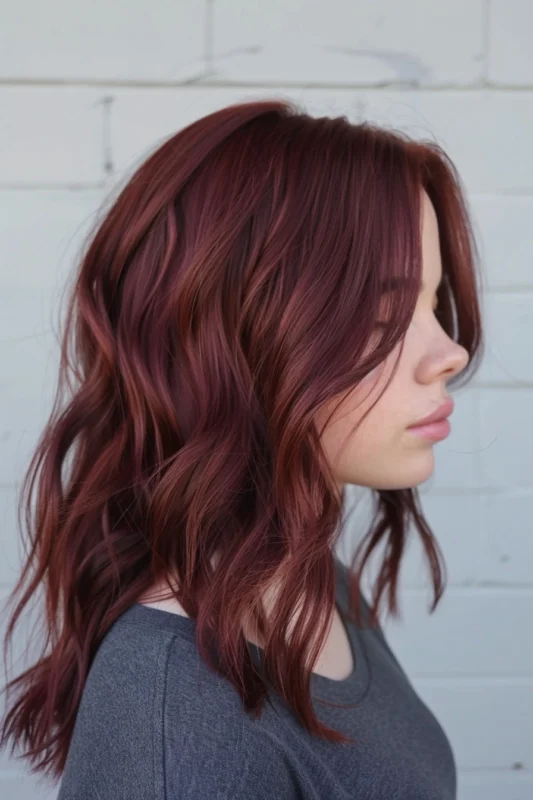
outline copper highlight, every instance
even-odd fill
[[[72,281],[61,339],[61,362],[54,405],[23,480],[19,499],[29,543],[22,572],[9,600],[19,599],[9,619],[3,657],[23,609],[36,594],[43,591],[42,627],[47,637],[38,661],[6,685],[10,693],[0,743],[21,746],[32,771],[61,776],[84,684],[96,651],[113,622],[161,576],[174,574],[180,586],[172,592],[196,623],[197,644],[204,659],[235,686],[247,710],[259,716],[269,683],[281,694],[308,732],[337,743],[348,738],[320,723],[313,712],[309,689],[311,666],[324,643],[335,601],[335,577],[332,550],[340,534],[344,497],[325,458],[315,420],[316,411],[333,397],[340,401],[402,341],[416,305],[422,270],[420,231],[421,189],[428,192],[438,218],[444,279],[438,293],[441,326],[471,354],[467,370],[452,380],[467,380],[478,366],[482,351],[477,252],[464,191],[455,166],[439,145],[365,122],[353,124],[345,116],[314,118],[290,100],[269,99],[232,105],[205,116],[171,136],[142,163],[104,206],[84,246]],[[358,597],[362,570],[379,543],[387,544],[370,609],[375,623],[384,595],[394,615],[400,561],[411,525],[420,535],[431,571],[436,606],[444,590],[441,553],[425,518],[416,489],[376,491],[377,511],[351,565],[351,610],[360,622]],[[251,618],[265,641],[265,676],[254,667],[241,626]],[[275,577],[283,588],[270,619],[264,614],[257,596]],[[399,286],[387,314],[387,325],[377,333],[376,321],[383,316],[383,282]],[[306,611],[289,637],[291,615],[300,604]],[[210,560],[216,551],[222,554],[214,569]]]

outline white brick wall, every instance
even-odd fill
[[[259,5],[248,0],[200,0],[69,3],[64,0],[22,0],[4,7],[0,38],[0,400],[0,553],[0,590],[5,595],[15,580],[20,557],[14,513],[16,482],[45,419],[57,363],[55,305],[82,236],[106,191],[166,136],[201,115],[237,99],[285,95],[303,103],[311,113],[347,114],[355,120],[368,118],[439,140],[454,159],[467,186],[484,263],[488,354],[473,385],[457,392],[452,435],[435,447],[436,471],[422,490],[425,509],[442,546],[448,569],[448,588],[435,614],[427,614],[430,595],[416,542],[409,551],[402,574],[401,622],[386,621],[386,635],[426,701],[450,735],[459,767],[459,800],[525,800],[533,797],[533,523],[533,266],[533,4],[527,0],[342,0],[273,0]],[[0,762],[0,796],[22,800],[44,796],[42,788],[4,755]]]

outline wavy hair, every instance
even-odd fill
[[[39,660],[5,687],[19,695],[7,709],[0,741],[24,745],[31,770],[62,775],[85,680],[97,649],[115,620],[162,576],[175,575],[179,586],[168,588],[196,623],[196,641],[203,658],[238,690],[247,710],[260,714],[269,681],[311,733],[337,743],[348,739],[315,718],[310,695],[310,673],[327,635],[335,599],[335,569],[332,550],[340,534],[344,498],[326,458],[315,421],[317,409],[332,398],[343,399],[402,342],[417,302],[422,270],[420,223],[422,188],[429,194],[438,218],[444,279],[439,290],[438,320],[449,335],[470,353],[469,365],[453,382],[469,377],[478,366],[482,343],[476,246],[463,186],[454,164],[438,144],[365,122],[353,124],[345,116],[315,118],[287,99],[232,104],[191,123],[149,154],[107,202],[83,245],[69,291],[55,402],[23,480],[18,515],[24,506],[30,549],[9,601],[21,594],[7,627],[4,655],[20,614],[36,591],[43,589],[45,643]],[[380,542],[386,545],[370,611],[374,625],[384,592],[394,615],[399,565],[410,528],[418,531],[431,569],[436,606],[444,590],[440,550],[421,509],[416,488],[376,491],[376,512],[349,568],[350,612],[360,621],[359,587],[365,563]],[[242,628],[246,618],[252,619],[264,642],[264,677],[255,669]],[[257,597],[277,577],[282,589],[269,619]],[[397,286],[385,329],[376,330],[386,280]],[[291,615],[300,603],[307,611],[289,637]]]

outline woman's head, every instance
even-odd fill
[[[114,620],[163,574],[173,573],[181,586],[175,597],[197,624],[197,644],[210,664],[213,644],[224,673],[240,692],[245,685],[250,710],[265,694],[246,649],[241,622],[251,614],[263,641],[267,673],[310,731],[339,742],[343,737],[318,723],[302,683],[311,641],[319,652],[333,608],[335,574],[331,551],[341,532],[343,482],[373,486],[378,502],[364,559],[352,572],[354,607],[361,573],[373,549],[385,538],[388,546],[374,591],[373,615],[388,588],[390,609],[395,612],[398,568],[410,527],[421,536],[433,574],[436,603],[442,592],[438,550],[413,488],[432,471],[432,447],[404,430],[442,401],[449,384],[473,371],[482,347],[475,247],[459,179],[451,162],[435,143],[416,143],[404,135],[344,118],[313,118],[285,100],[231,105],[193,123],[164,142],[121,188],[91,235],[72,286],[62,342],[61,370],[56,403],[25,478],[23,491],[32,545],[14,596],[30,581],[8,625],[8,636],[29,598],[44,586],[51,652],[11,684],[24,692],[7,716],[3,735],[30,741],[38,768],[62,769],[84,680],[93,655]],[[264,616],[257,596],[276,574],[283,585],[271,619]],[[302,599],[309,614],[297,627],[287,656],[286,639],[294,609]],[[324,432],[330,412],[339,416]]]

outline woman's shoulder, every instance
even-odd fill
[[[275,740],[272,708],[265,706],[265,715],[258,721],[245,712],[240,697],[232,685],[212,670],[200,657],[193,639],[186,631],[174,630],[164,612],[136,605],[133,611],[113,625],[98,650],[90,668],[81,698],[58,800],[88,800],[95,797],[111,797],[116,788],[127,798],[217,796],[223,786],[231,798],[294,797],[295,778],[282,744]]]

